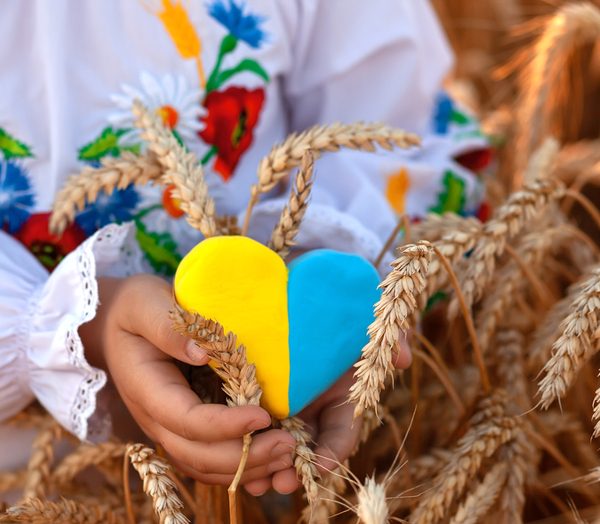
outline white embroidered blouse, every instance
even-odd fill
[[[142,100],[204,164],[209,185],[220,212],[238,216],[244,209],[260,158],[290,133],[323,122],[383,121],[423,135],[424,141],[420,150],[390,154],[338,153],[319,160],[314,194],[298,240],[307,249],[325,246],[374,258],[402,212],[416,218],[430,211],[477,212],[481,197],[476,174],[466,167],[482,167],[472,152],[486,146],[472,118],[439,92],[452,58],[428,0],[97,0],[4,1],[0,21],[0,69],[4,72],[0,84],[0,422],[13,415],[37,398],[62,425],[82,439],[88,437],[88,420],[95,410],[96,396],[107,377],[87,363],[77,327],[93,318],[98,304],[96,276],[109,274],[121,276],[147,270],[171,275],[179,260],[199,239],[187,225],[167,190],[129,187],[103,196],[82,211],[60,239],[48,233],[48,215],[54,196],[69,175],[124,151],[138,152],[144,147],[132,123],[131,104],[136,97]],[[253,216],[251,234],[263,239],[270,233],[285,197],[262,201]]]

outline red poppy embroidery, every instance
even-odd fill
[[[230,179],[243,153],[249,148],[253,141],[253,131],[258,119],[265,97],[264,89],[260,88],[251,91],[241,87],[232,86],[221,92],[217,91],[210,92],[206,97],[204,103],[208,113],[202,120],[205,124],[205,129],[199,133],[205,142],[215,147],[217,156],[214,166],[215,171],[226,181]]]
[[[487,168],[491,162],[493,157],[493,153],[491,148],[484,148],[468,152],[455,157],[456,162],[462,166],[476,173],[480,172]]]
[[[54,270],[67,254],[71,252],[85,240],[86,236],[83,230],[75,223],[68,227],[60,237],[51,233],[48,228],[50,213],[40,213],[31,215],[15,236],[18,240],[22,242],[42,264],[49,271]]]

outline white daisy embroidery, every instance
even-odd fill
[[[205,112],[205,108],[201,105],[202,93],[199,89],[189,87],[186,79],[182,76],[164,75],[160,80],[145,71],[140,74],[140,89],[125,84],[121,86],[122,93],[111,95],[111,99],[117,106],[119,110],[110,115],[108,119],[112,125],[130,130],[121,137],[120,144],[135,144],[141,141],[139,131],[135,128],[132,108],[133,100],[138,99],[151,110],[160,115],[164,124],[175,132],[186,145],[199,140],[197,134],[202,128],[201,117]]]

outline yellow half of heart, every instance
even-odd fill
[[[232,331],[246,348],[248,361],[257,364],[257,379],[263,391],[261,403],[270,413],[280,418],[286,417],[289,412],[288,392],[290,371],[289,350],[289,330],[287,296],[288,271],[282,258],[269,248],[249,238],[240,236],[225,236],[205,239],[186,255],[177,269],[174,282],[175,295],[180,306],[187,310],[217,321],[228,331]]]

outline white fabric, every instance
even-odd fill
[[[86,360],[78,331],[79,326],[93,318],[98,304],[97,276],[115,273],[114,269],[123,263],[121,249],[126,242],[131,242],[131,226],[109,225],[87,240],[64,260],[53,274],[49,275],[36,259],[16,241],[0,231],[0,384],[0,421],[20,411],[35,398],[66,428],[83,440],[88,435],[88,419],[95,410],[97,393],[106,382],[105,373],[90,366]],[[121,274],[126,274],[134,269],[121,267]]]
[[[291,131],[331,121],[380,120],[423,134],[427,131],[435,96],[452,61],[447,45],[427,0],[245,0],[244,11],[264,18],[265,43],[257,49],[240,43],[228,59],[232,65],[249,56],[263,66],[271,79],[267,84],[251,73],[240,74],[234,82],[248,88],[265,87],[266,99],[251,145],[228,182],[207,168],[207,181],[220,213],[237,214],[244,210],[259,160]],[[0,127],[32,147],[33,157],[17,161],[31,179],[35,196],[34,212],[47,211],[66,177],[82,168],[76,152],[108,125],[127,122],[127,101],[138,95],[151,106],[172,95],[185,109],[198,91],[197,63],[181,56],[156,14],[166,2],[155,0],[30,0],[3,2],[0,23],[0,68],[4,73],[0,88]],[[0,232],[0,420],[10,417],[35,397],[69,430],[84,439],[97,394],[105,380],[104,374],[88,365],[76,329],[94,316],[97,305],[96,274],[123,275],[142,270],[141,254],[134,244],[132,227],[108,226],[90,238],[60,264],[51,277],[20,244]],[[307,248],[326,246],[359,253],[373,260],[397,220],[383,195],[385,177],[402,166],[411,165],[425,173],[414,183],[412,212],[424,211],[432,190],[452,153],[448,140],[440,137],[426,141],[423,150],[397,156],[342,153],[320,159],[314,196],[298,239]],[[225,30],[207,13],[207,2],[183,2],[191,22],[201,36],[203,62],[209,71]],[[147,223],[160,232],[171,232],[183,255],[199,238],[181,219],[173,220],[161,210],[148,217]],[[261,202],[252,221],[253,234],[263,238],[270,232],[282,202]],[[187,146],[201,157],[208,149],[196,136],[198,107],[180,119]],[[160,202],[160,190],[149,188],[140,191],[140,206]],[[469,185],[474,186],[470,173],[463,174]],[[0,179],[0,214],[3,205]]]

